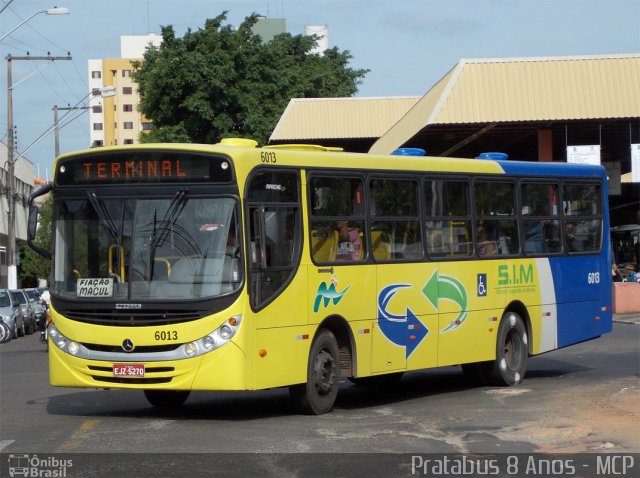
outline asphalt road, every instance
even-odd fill
[[[48,385],[47,355],[36,334],[0,345],[0,451],[4,454],[65,453],[145,453],[168,454],[195,453],[264,453],[265,460],[270,454],[347,453],[570,453],[577,452],[640,453],[640,326],[615,322],[613,332],[598,339],[532,358],[523,384],[514,388],[472,387],[457,366],[406,374],[401,383],[384,389],[366,388],[343,382],[334,412],[320,416],[300,416],[291,412],[286,389],[251,392],[193,392],[182,409],[168,414],[150,406],[140,391],[55,388]]]

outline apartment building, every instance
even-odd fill
[[[131,79],[132,61],[142,59],[144,51],[149,44],[157,46],[161,43],[161,36],[154,34],[148,35],[137,35],[121,36],[121,58],[90,59],[88,63],[89,85],[92,94],[89,105],[90,141],[91,147],[108,146],[139,143],[138,139],[141,132],[151,129],[152,123],[137,111],[140,100],[136,83]],[[105,87],[114,87],[116,96],[102,97],[101,91]]]

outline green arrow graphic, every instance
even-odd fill
[[[440,332],[443,333],[454,330],[461,326],[467,317],[467,295],[466,290],[461,282],[452,276],[444,275],[439,275],[436,269],[421,291],[437,311],[438,309],[438,300],[448,300],[453,302],[460,307],[460,311],[457,317],[446,327]]]

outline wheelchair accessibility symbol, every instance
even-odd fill
[[[487,281],[487,277],[486,273],[482,273],[477,275],[477,295],[480,297],[485,297],[487,294],[487,286],[486,288]]]

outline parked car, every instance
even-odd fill
[[[19,289],[10,291],[14,298],[19,304],[22,311],[23,323],[22,327],[18,329],[19,336],[23,336],[35,332],[35,315],[31,304],[23,290]]]
[[[0,289],[0,316],[5,324],[8,326],[11,331],[12,338],[17,338],[19,331],[24,329],[24,322],[22,312],[18,302],[14,298],[12,293],[7,289]]]
[[[41,303],[40,298],[40,293],[38,293],[38,289],[33,288],[29,289],[23,289],[28,298],[32,306],[34,314],[35,320],[35,328],[40,331],[44,325],[46,320],[47,312],[46,307]]]

